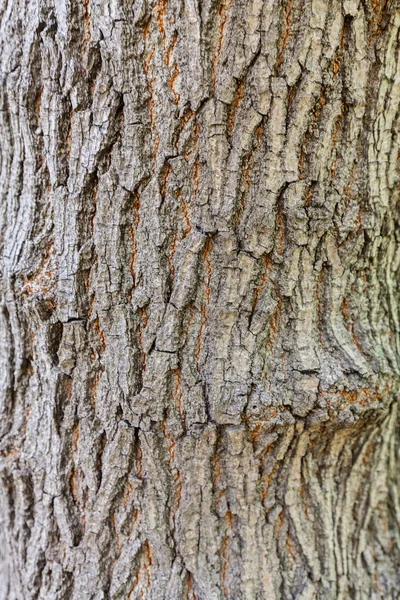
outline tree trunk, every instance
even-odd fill
[[[397,417],[400,365],[399,268],[400,4],[394,0],[0,0],[1,87],[1,195],[0,492],[3,523],[0,548],[0,600],[163,600],[396,599],[400,593],[399,425]]]

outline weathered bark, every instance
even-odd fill
[[[0,4],[1,82],[1,396],[0,489],[3,523],[0,548],[1,600],[60,599],[238,600],[399,598],[400,590],[399,430],[397,416],[400,365],[399,282],[400,15],[398,0],[2,0]]]

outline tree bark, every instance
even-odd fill
[[[161,600],[396,599],[400,593],[399,424],[397,414],[400,375],[399,268],[400,4],[393,0],[0,0],[1,154],[0,496],[1,500],[0,600]]]

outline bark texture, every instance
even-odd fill
[[[400,593],[399,426],[397,416],[400,377],[399,266],[400,10],[398,0],[0,0],[0,126],[1,156],[0,495],[1,501],[0,600],[164,600],[397,599]]]

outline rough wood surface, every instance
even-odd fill
[[[400,592],[399,424],[397,419],[400,361],[399,269],[400,3],[395,0],[0,0],[0,230],[1,234],[0,417],[0,600],[229,600],[398,599]]]

